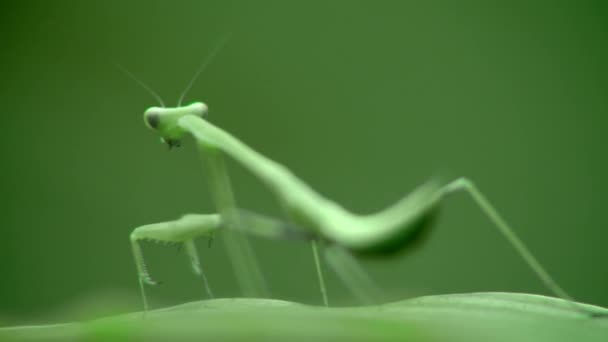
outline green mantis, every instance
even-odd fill
[[[327,293],[321,270],[319,253],[322,249],[327,262],[360,301],[367,304],[376,303],[381,300],[372,282],[358,265],[354,257],[393,254],[409,247],[429,230],[440,206],[447,197],[457,192],[467,193],[531,268],[549,290],[562,299],[566,299],[579,310],[584,311],[553,279],[470,179],[460,178],[448,183],[432,180],[422,185],[393,205],[379,212],[368,215],[355,214],[321,195],[294,175],[289,169],[254,150],[227,132],[215,126],[206,119],[208,108],[202,101],[182,106],[183,93],[178,106],[171,108],[162,106],[148,108],[143,115],[146,125],[160,135],[162,141],[170,147],[179,146],[186,135],[193,137],[209,172],[212,192],[219,213],[203,215],[187,215],[178,220],[139,227],[130,236],[145,309],[148,307],[144,291],[145,284],[156,284],[147,271],[138,241],[146,239],[156,241],[183,244],[190,259],[194,272],[202,277],[209,296],[211,291],[202,271],[193,240],[198,237],[211,235],[220,230],[227,235],[224,240],[240,285],[246,295],[262,295],[264,290],[263,279],[251,250],[243,233],[276,240],[293,238],[310,241],[324,303],[328,306]],[[279,220],[239,209],[235,201],[223,159],[225,155],[237,162],[261,181],[274,195],[285,210],[288,220]]]

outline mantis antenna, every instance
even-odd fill
[[[181,105],[186,95],[200,75],[207,67],[211,63],[214,58],[225,45],[232,35],[229,34],[224,36],[211,52],[206,59],[202,62],[193,76],[180,95],[178,102],[177,107],[181,107]],[[154,97],[161,107],[165,108],[166,106],[164,102],[160,96],[148,85],[142,81],[138,78],[126,68],[119,64],[115,64],[118,69],[120,70],[142,87],[146,91]]]
[[[138,84],[145,90],[154,97],[161,107],[166,107],[164,102],[160,96],[149,86],[145,83],[136,77],[135,75],[119,64],[116,64],[116,67],[123,72],[130,78],[136,82]]]
[[[232,35],[226,34],[220,41],[211,52],[206,59],[202,62],[197,70],[185,88],[182,92],[178,100],[177,107],[181,107],[181,105],[187,93],[191,88],[200,75],[207,67],[211,63],[214,58],[225,45]]]

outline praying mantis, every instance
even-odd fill
[[[310,242],[323,302],[328,307],[328,297],[320,262],[320,251],[323,251],[327,262],[353,294],[364,304],[376,304],[381,300],[373,283],[356,261],[355,256],[379,256],[397,253],[416,243],[431,228],[442,202],[454,193],[461,192],[467,193],[549,290],[557,297],[568,300],[574,308],[592,315],[557,284],[486,197],[470,179],[461,178],[445,183],[435,180],[428,181],[386,209],[369,215],[358,215],[350,212],[337,203],[321,195],[294,175],[289,169],[254,150],[229,133],[207,121],[208,108],[205,103],[197,102],[182,106],[185,95],[213,55],[218,51],[217,47],[209,59],[202,64],[182,94],[176,107],[166,107],[160,97],[146,85],[127,72],[134,79],[155,97],[161,106],[149,107],[144,113],[144,122],[151,130],[155,131],[169,148],[180,146],[185,136],[192,136],[208,170],[212,195],[218,212],[210,214],[188,214],[174,221],[146,225],[135,228],[130,237],[145,312],[149,309],[144,286],[158,284],[151,277],[146,267],[139,241],[146,240],[168,243],[183,244],[195,274],[201,276],[208,296],[212,298],[212,292],[200,264],[194,240],[199,237],[210,237],[220,230],[240,286],[246,296],[264,295],[265,288],[264,281],[245,234],[274,240],[297,239]],[[238,207],[234,198],[223,156],[228,156],[258,178],[272,193],[284,209],[287,219],[282,220],[243,210]]]

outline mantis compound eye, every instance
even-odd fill
[[[145,123],[149,128],[154,129],[158,129],[160,122],[160,114],[159,112],[154,110],[155,109],[148,109],[144,114],[144,119]]]
[[[189,107],[191,108],[193,114],[194,114],[202,118],[206,117],[208,113],[208,109],[207,105],[201,102],[194,102],[196,103],[192,103]]]

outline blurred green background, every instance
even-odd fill
[[[608,274],[603,261],[608,259],[605,198],[608,188],[606,152],[608,121],[608,8],[600,1],[495,2],[315,1],[221,1],[3,1],[0,7],[1,198],[0,215],[0,323],[63,320],[87,313],[94,315],[140,309],[140,299],[127,235],[138,225],[176,218],[186,212],[213,212],[204,172],[192,143],[170,153],[143,124],[142,112],[155,101],[114,66],[117,62],[138,76],[173,104],[199,64],[226,33],[233,33],[230,41],[190,91],[187,101],[202,100],[209,104],[211,121],[289,168],[322,193],[358,213],[381,209],[435,174],[450,178],[465,175],[475,180],[560,283],[581,301],[608,306]],[[465,194],[449,198],[436,229],[423,249],[393,259],[362,262],[390,299],[429,294],[483,291],[512,291],[549,294]],[[321,302],[309,248],[305,243],[254,240],[254,247],[274,298],[317,304]],[[165,284],[148,292],[154,308],[202,298],[204,289],[190,271],[185,255],[174,248],[145,245],[150,272]],[[232,162],[229,167],[240,206],[279,216],[279,205],[262,185]],[[205,241],[198,241],[203,264],[217,296],[240,296],[220,242],[207,249]],[[337,304],[352,304],[351,296],[332,273],[327,271],[330,301]]]

